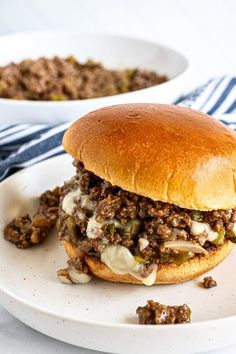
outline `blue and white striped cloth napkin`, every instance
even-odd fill
[[[36,125],[22,124],[3,126],[0,125],[0,181],[11,173],[21,168],[27,167],[50,157],[64,153],[61,143],[63,135],[65,131],[71,123],[67,123],[55,125],[48,125],[38,124]],[[192,108],[211,115],[236,130],[236,77],[228,76],[223,76],[212,79],[185,96],[178,99],[175,104]]]

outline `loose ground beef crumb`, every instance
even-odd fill
[[[143,307],[138,307],[136,311],[138,315],[139,320],[139,324],[173,324],[186,323],[190,322],[191,311],[189,307],[185,304],[178,306],[163,305],[158,302],[154,302],[153,300],[148,300],[146,305]]]
[[[58,187],[51,191],[47,191],[40,196],[39,207],[35,215],[31,218],[28,214],[24,216],[15,218],[5,227],[4,231],[4,235],[5,239],[15,244],[17,247],[22,249],[30,247],[36,244],[42,243],[48,235],[51,228],[55,225],[58,215],[58,210],[60,195],[60,188]]]
[[[205,288],[210,288],[215,287],[217,286],[217,282],[210,276],[206,277],[203,279],[202,286]]]

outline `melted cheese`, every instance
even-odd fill
[[[72,282],[76,284],[82,284],[87,283],[91,280],[91,276],[87,275],[89,274],[82,273],[78,271],[74,268],[70,268],[68,272],[69,272],[69,276]]]
[[[84,220],[86,217],[84,213],[80,212],[79,213],[78,211],[77,216],[80,220]]]
[[[88,195],[83,195],[85,196],[81,196],[81,207],[84,208],[85,208],[92,211],[94,208],[94,203]]]
[[[102,223],[98,223],[95,218],[95,215],[92,216],[92,217],[88,219],[87,227],[86,231],[87,235],[88,238],[93,239],[97,238],[102,232],[102,228],[103,224]]]
[[[76,204],[80,199],[81,203],[81,207],[90,210],[94,210],[94,203],[88,195],[84,195],[79,186],[77,188],[69,192],[64,198],[62,204],[62,208],[64,212],[70,215],[73,215],[74,208],[76,207]],[[110,220],[103,223],[98,223],[96,220],[95,215],[94,215],[88,219],[87,228],[86,230],[88,239],[89,238],[94,239],[100,236],[101,234],[103,225],[108,224],[114,224],[116,228],[120,228],[122,227],[119,221],[115,219]],[[82,221],[85,217],[85,216],[82,212],[78,212],[78,216]]]
[[[190,231],[192,235],[197,236],[203,234],[207,235],[206,236],[206,240],[210,241],[211,242],[218,238],[218,233],[212,230],[209,224],[207,223],[197,222],[195,221],[191,221]]]
[[[94,214],[93,216],[88,219],[87,230],[86,228],[87,237],[93,239],[94,239],[100,236],[102,232],[102,227],[105,225],[110,224],[114,224],[116,228],[120,228],[122,227],[121,223],[117,220],[116,219],[112,219],[103,223],[100,223],[96,221],[96,218]]]
[[[89,210],[93,210],[94,208],[94,203],[88,195],[84,195],[79,186],[77,188],[69,192],[64,198],[62,204],[62,208],[66,214],[72,215],[73,213],[74,208],[76,207],[76,204],[80,199],[81,203],[81,207]]]
[[[119,245],[108,245],[101,254],[101,261],[105,264],[116,274],[129,274],[141,281],[146,285],[154,285],[156,278],[156,270],[155,268],[149,276],[145,278],[140,275],[140,273],[144,266],[137,262],[134,257],[126,247]]]
[[[63,211],[67,214],[72,215],[74,209],[76,205],[76,203],[81,197],[82,193],[79,187],[78,188],[69,192],[64,198],[62,203],[62,207]]]

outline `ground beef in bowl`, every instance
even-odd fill
[[[158,74],[151,70],[145,70],[137,68],[123,69],[110,69],[106,68],[100,63],[89,60],[84,63],[79,62],[75,57],[71,56],[64,58],[57,56],[51,58],[42,57],[36,60],[27,59],[19,63],[12,63],[0,68],[0,98],[24,100],[54,101],[75,100],[94,98],[115,95],[142,89],[157,85],[167,81],[167,76]]]

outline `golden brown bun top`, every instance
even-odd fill
[[[91,112],[74,123],[66,132],[63,139],[63,144],[66,151],[71,154],[74,158],[83,162],[86,169],[115,185],[127,190],[153,199],[171,203],[184,208],[202,210],[227,209],[236,206],[236,133],[219,122],[208,116],[194,110],[170,105],[146,104],[128,104],[108,107]]]

